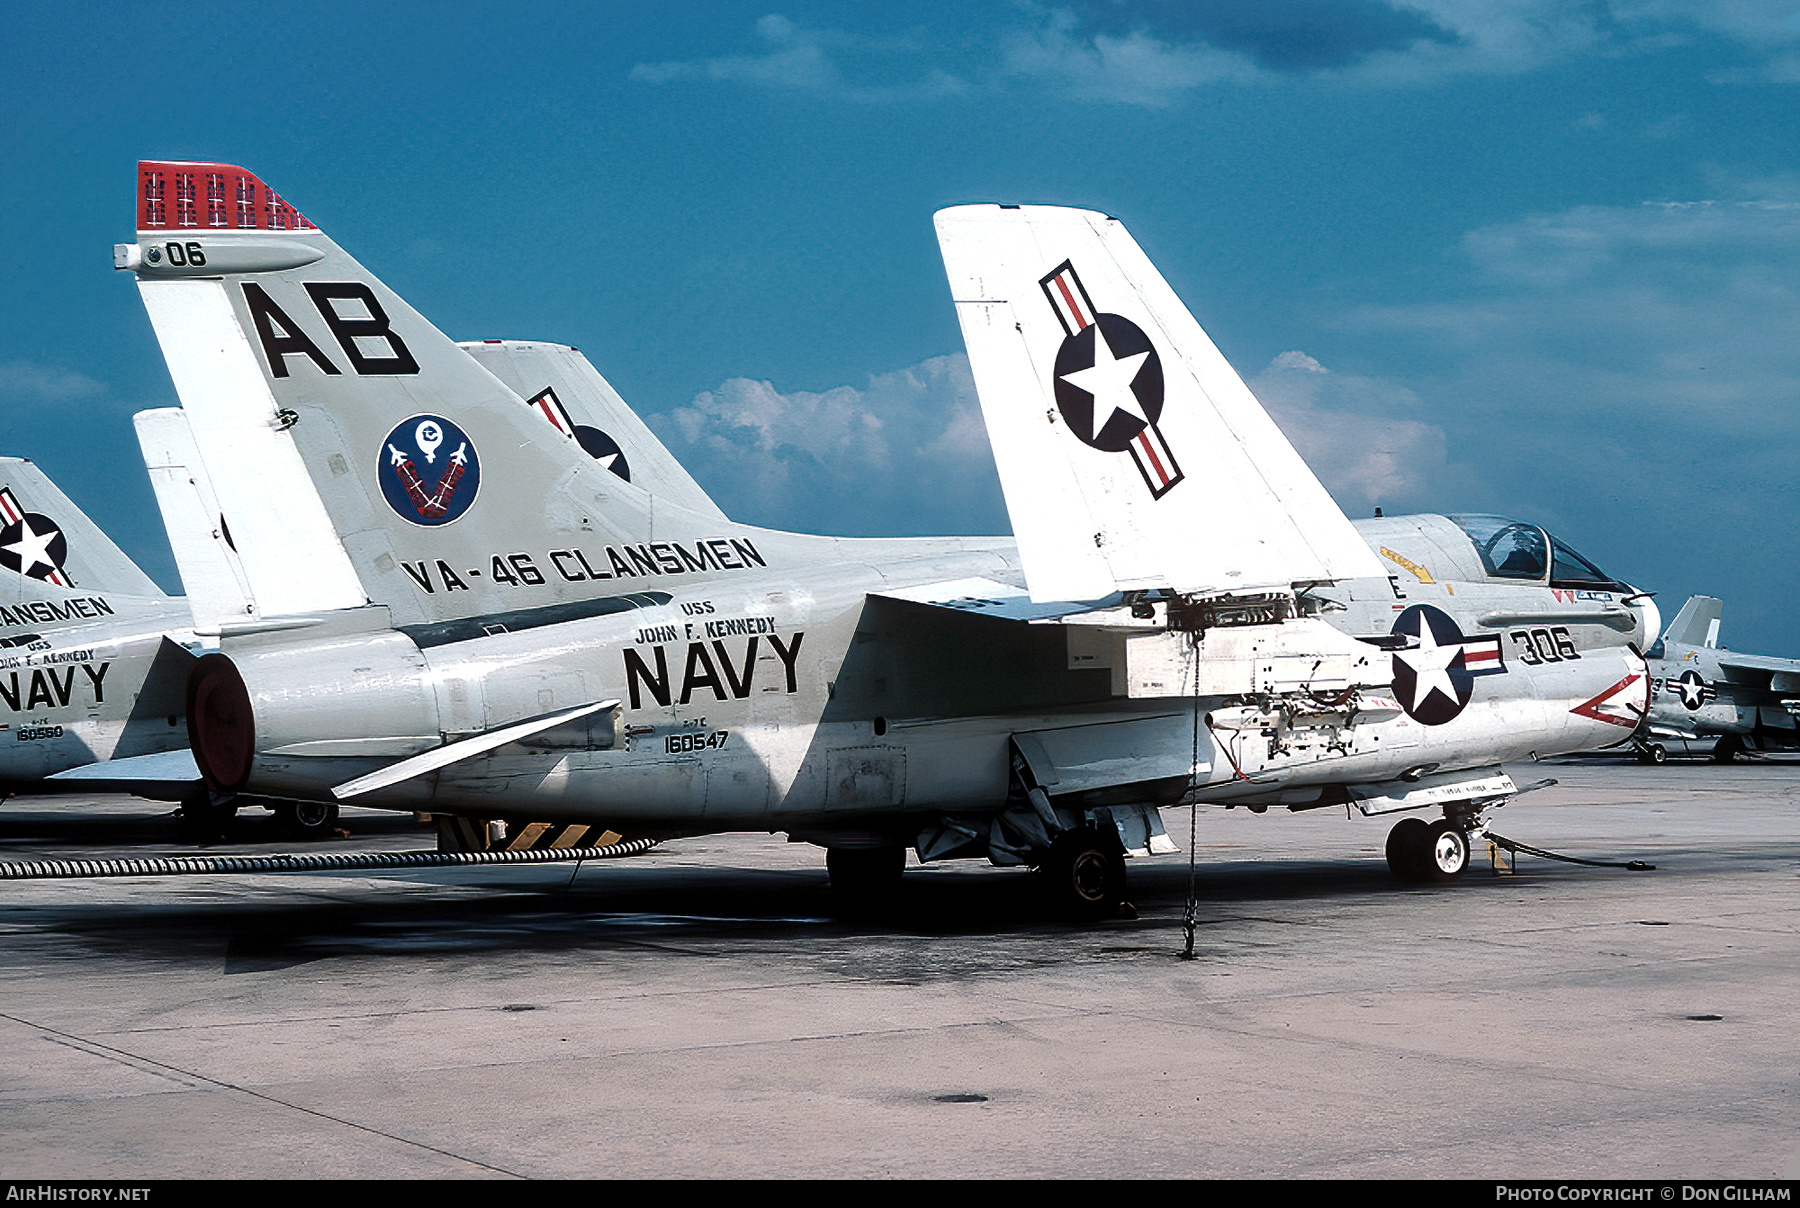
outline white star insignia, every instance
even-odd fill
[[[1460,644],[1440,646],[1428,622],[1422,617],[1420,621],[1419,645],[1415,649],[1397,651],[1395,655],[1415,673],[1416,683],[1412,705],[1415,709],[1422,705],[1433,691],[1439,692],[1453,705],[1458,704],[1458,697],[1449,675],[1449,667],[1461,650]]]
[[[1094,440],[1116,414],[1123,413],[1140,421],[1145,428],[1151,424],[1130,385],[1149,355],[1148,351],[1115,358],[1103,332],[1096,330],[1094,341],[1094,366],[1061,375],[1064,381],[1090,394],[1094,400],[1090,441]]]
[[[19,558],[21,574],[29,575],[35,567],[41,564],[53,570],[57,569],[55,561],[48,555],[48,547],[60,533],[53,525],[43,534],[34,531],[28,518],[21,518],[21,540],[4,548]]]

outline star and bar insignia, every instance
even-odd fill
[[[1471,701],[1475,678],[1506,672],[1499,637],[1465,636],[1447,613],[1430,605],[1413,605],[1404,610],[1394,622],[1393,633],[1413,640],[1409,645],[1392,653],[1394,693],[1407,714],[1424,725],[1435,726],[1454,720]]]
[[[10,487],[0,488],[0,565],[23,575],[63,587],[73,587],[73,582],[63,568],[67,555],[67,542],[59,527],[48,516],[24,510]]]
[[[1129,452],[1153,498],[1160,499],[1185,478],[1158,424],[1164,406],[1164,376],[1160,358],[1148,335],[1136,324],[1120,315],[1096,311],[1070,260],[1065,262],[1040,280],[1040,286],[1066,332],[1054,363],[1054,398],[1070,431],[1087,446],[1106,452]]]

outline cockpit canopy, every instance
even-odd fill
[[[1547,579],[1550,587],[1628,592],[1632,589],[1608,575],[1562,541],[1536,526],[1493,515],[1455,514],[1447,517],[1470,538],[1489,578],[1504,580],[1541,583]]]

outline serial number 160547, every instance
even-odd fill
[[[726,744],[728,733],[725,729],[701,733],[685,733],[668,735],[665,739],[665,752],[673,754],[722,749]]]

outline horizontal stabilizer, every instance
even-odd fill
[[[87,764],[52,774],[46,779],[95,787],[149,783],[199,783],[201,776],[190,749],[183,748]]]
[[[881,598],[931,605],[960,612],[1023,621],[1041,621],[1088,613],[1116,606],[1122,602],[1116,594],[1101,601],[1035,603],[1027,590],[991,579],[975,577],[895,589],[873,594]]]
[[[508,726],[440,747],[401,761],[381,770],[335,786],[332,791],[338,799],[347,799],[390,786],[585,716],[618,707],[621,701],[613,699],[591,703]]]
[[[1120,590],[1163,588],[1194,594],[1234,593],[1385,574],[1368,546],[1122,225],[1099,213],[1058,207],[973,205],[938,212],[937,233],[1031,596],[1038,601],[1096,598]]]

